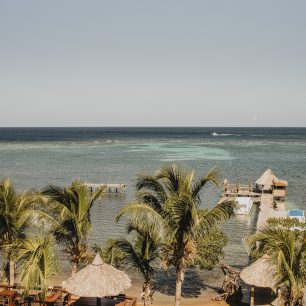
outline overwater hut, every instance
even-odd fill
[[[286,195],[287,191],[288,182],[287,181],[278,179],[271,169],[267,169],[255,183],[255,187],[256,191],[264,193],[269,193],[273,194],[274,198],[277,199],[284,199]]]

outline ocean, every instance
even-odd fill
[[[234,183],[238,180],[243,184],[247,184],[250,180],[255,181],[267,168],[271,168],[279,178],[289,181],[287,204],[288,208],[297,208],[305,209],[306,171],[306,128],[147,128],[116,128],[0,128],[0,177],[11,177],[18,189],[23,190],[34,187],[38,189],[50,184],[68,185],[75,177],[93,183],[125,183],[128,189],[124,195],[107,195],[94,205],[92,213],[93,230],[90,236],[90,242],[101,244],[109,238],[115,238],[125,235],[125,222],[114,223],[114,217],[123,205],[132,201],[134,196],[136,176],[141,173],[153,174],[155,170],[166,164],[178,163],[188,170],[194,169],[198,176],[204,175],[211,167],[219,167],[222,178]],[[255,230],[257,207],[253,206],[250,216],[228,220],[223,227],[229,238],[229,242],[225,250],[225,262],[240,267],[248,264],[248,257],[241,239]],[[201,195],[203,207],[211,207],[217,203],[222,191],[222,187],[208,186]],[[70,267],[65,263],[62,271],[69,273]]]

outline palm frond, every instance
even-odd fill
[[[171,164],[173,165],[163,167],[158,171],[156,175],[156,179],[162,181],[165,186],[166,186],[167,190],[173,193],[178,193],[182,179],[185,175],[184,171],[180,168],[174,164]]]
[[[71,197],[70,195],[65,188],[59,186],[53,185],[49,185],[42,190],[42,194],[61,204],[66,206],[69,210],[70,207]]]
[[[104,187],[102,187],[94,193],[90,193],[85,183],[80,180],[74,180],[69,187],[64,188],[59,186],[49,185],[43,190],[43,194],[47,196],[50,199],[51,203],[55,203],[56,207],[56,216],[60,220],[56,223],[55,223],[51,231],[56,239],[64,248],[64,250],[72,264],[79,264],[86,261],[89,255],[87,251],[86,241],[91,228],[91,222],[90,213],[92,206],[95,201],[101,194],[104,190]]]
[[[201,210],[200,212],[199,225],[199,231],[203,233],[204,233],[211,228],[230,218],[234,214],[235,204],[233,201],[226,201],[218,204],[213,208],[209,210]]]
[[[263,228],[255,234],[250,236],[248,240],[249,245],[255,250],[255,255],[259,256],[265,253],[269,255],[276,266],[276,272],[274,276],[277,284],[280,286],[284,286],[287,288],[285,298],[286,296],[287,303],[294,303],[301,298],[303,288],[306,282],[306,240],[305,242],[306,232],[296,232],[289,229],[291,228],[278,227],[273,224]]]
[[[155,234],[153,233],[159,232],[162,237],[164,235],[167,225],[165,221],[162,216],[151,207],[143,203],[133,203],[126,205],[120,210],[115,219],[116,223],[124,216],[128,217],[131,223],[138,227],[146,227],[150,233]]]
[[[156,177],[152,176],[139,175],[137,179],[136,185],[136,189],[137,191],[146,190],[150,190],[150,191],[160,202],[164,202],[167,196],[165,192],[164,186],[162,184]]]
[[[216,168],[212,168],[204,177],[196,181],[193,186],[192,190],[192,194],[194,198],[199,197],[199,194],[202,189],[206,184],[210,182],[216,185],[217,186],[219,186],[219,179],[220,175],[219,174],[219,170]]]
[[[32,289],[41,289],[45,295],[47,288],[47,281],[52,277],[56,275],[58,271],[58,262],[56,254],[54,241],[51,236],[38,236],[36,237],[28,238],[21,243],[18,249],[17,253],[17,257],[20,262],[20,269],[21,273],[20,277],[22,286],[24,287],[26,292]]]
[[[161,214],[163,210],[162,203],[155,195],[149,192],[137,192],[136,195],[138,202],[148,204],[146,205],[150,206],[156,211]],[[164,199],[163,200],[164,202]]]

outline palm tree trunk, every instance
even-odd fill
[[[14,260],[9,260],[9,285],[13,286],[15,281],[15,264]]]
[[[142,298],[142,302],[143,300],[144,306],[146,306],[152,304],[153,300],[152,296],[153,294],[152,288],[150,282],[144,282],[143,287]]]
[[[185,268],[180,265],[181,266],[177,267],[176,280],[176,286],[175,301],[174,306],[179,306],[180,304],[181,295],[182,289],[182,285],[184,280],[185,272]]]
[[[72,269],[71,276],[74,276],[77,272],[77,264],[75,263],[72,264]]]

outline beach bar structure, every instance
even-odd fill
[[[90,192],[94,192],[100,188],[105,188],[104,193],[111,194],[116,193],[114,194],[123,193],[126,191],[126,184],[110,184],[108,183],[104,184],[90,183],[86,182],[85,184],[87,185],[88,189]]]
[[[256,180],[255,185],[255,189],[254,191],[261,193],[268,193],[272,194],[275,199],[283,199],[286,197],[287,191],[288,182],[287,181],[278,179],[271,169],[267,169],[261,176],[261,177]]]

